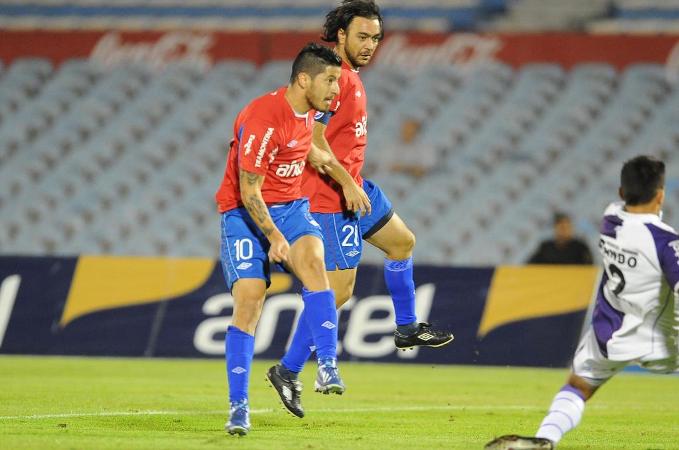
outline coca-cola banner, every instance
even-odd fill
[[[0,31],[0,57],[6,64],[20,57],[41,57],[50,59],[57,64],[68,58],[91,58],[107,65],[143,61],[159,68],[169,63],[183,61],[205,68],[218,61],[225,59],[244,59],[260,64],[273,59],[291,59],[306,42],[320,40],[317,33],[270,32],[264,33],[174,31],[162,32],[76,31]],[[619,68],[642,62],[666,64],[671,72],[679,72],[679,36],[664,36],[594,35],[567,33],[527,34],[415,33],[388,33],[377,54],[376,62],[412,66],[434,63],[448,62],[463,65],[496,60],[515,66],[537,62],[555,62],[568,68],[575,64],[587,62],[607,62]]]

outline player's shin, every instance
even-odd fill
[[[405,260],[398,261],[385,258],[384,269],[385,283],[391,295],[396,317],[397,330],[404,335],[415,333],[418,329],[417,318],[415,312],[415,286],[413,278],[413,262],[412,257]]]
[[[564,434],[574,428],[579,424],[584,410],[585,404],[584,396],[578,389],[568,384],[566,384],[555,396],[548,413],[543,420],[536,434],[536,437],[548,439],[556,444],[560,441]]]
[[[254,336],[244,332],[233,326],[229,326],[227,330],[225,342],[225,350],[227,370],[227,375],[229,387],[229,398],[232,403],[236,402],[240,402],[248,399],[248,393],[249,375],[254,352]]]

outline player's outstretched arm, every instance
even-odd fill
[[[287,258],[289,250],[289,244],[278,228],[275,225],[270,215],[261,193],[261,188],[264,181],[264,176],[249,172],[241,169],[239,173],[239,183],[242,201],[253,220],[270,242],[269,259],[276,262],[285,262]]]
[[[342,187],[347,209],[361,214],[371,212],[371,207],[369,199],[362,187],[357,184],[348,172],[337,159],[325,137],[325,133],[326,125],[320,122],[316,122],[314,126],[313,135],[313,140],[308,160],[312,167],[321,173],[329,175],[332,178]]]

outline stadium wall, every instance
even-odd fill
[[[216,357],[224,354],[224,333],[232,315],[233,298],[226,291],[219,263],[209,259],[130,258],[107,256],[53,257],[0,257],[0,353],[18,354],[187,357]],[[393,344],[393,309],[381,273],[382,267],[363,265],[359,270],[355,296],[340,312],[340,358],[346,360],[451,364],[511,365],[563,367],[569,364],[597,278],[597,268],[589,266],[543,266],[476,268],[417,266],[415,271],[418,318],[455,332],[455,343],[442,350],[423,349],[398,353]],[[256,336],[255,352],[257,358],[280,358],[291,337],[291,332],[302,307],[299,283],[288,274],[275,273]]]
[[[0,58],[7,64],[17,58],[30,57],[48,58],[56,64],[71,58],[91,58],[110,65],[142,61],[160,67],[169,63],[181,61],[206,67],[224,59],[244,59],[260,64],[270,60],[291,59],[306,42],[319,40],[318,34],[305,32],[199,32],[184,30],[160,32],[86,31],[28,31],[0,29]],[[646,63],[666,64],[672,73],[679,73],[679,35],[591,35],[579,33],[529,33],[525,34],[423,33],[389,33],[377,54],[375,62],[411,66],[430,63],[470,64],[490,61],[499,61],[515,66],[531,63],[549,62],[558,63],[567,69],[576,64],[590,62],[605,62],[621,69],[631,64]]]

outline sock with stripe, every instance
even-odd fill
[[[555,396],[548,413],[543,420],[535,436],[548,439],[556,444],[562,439],[563,435],[578,425],[581,419],[585,406],[585,402],[581,392],[576,388],[567,383]]]
[[[248,399],[248,393],[249,375],[254,352],[254,336],[244,332],[233,326],[228,326],[225,340],[225,353],[227,369],[227,376],[229,388],[229,396],[230,402],[241,402]]]

